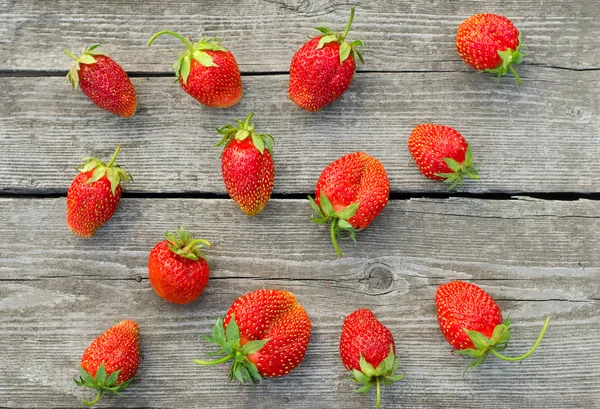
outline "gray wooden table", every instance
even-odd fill
[[[293,53],[320,24],[343,29],[351,3],[331,0],[117,1],[0,1],[0,407],[80,407],[80,399],[91,395],[73,384],[81,354],[94,337],[123,318],[135,318],[141,327],[142,359],[138,376],[123,398],[105,397],[102,406],[189,408],[364,408],[373,406],[374,396],[356,395],[339,359],[338,344],[343,317],[359,307],[370,307],[394,334],[406,379],[384,390],[382,408],[600,408],[600,254],[597,247],[600,233],[600,9],[596,0],[359,1],[351,37],[364,40],[366,65],[361,66],[349,91],[337,102],[318,113],[305,113],[287,99],[288,66]],[[227,368],[199,368],[192,362],[208,349],[199,338],[239,295],[260,288],[279,288],[294,291],[314,322],[306,360],[287,377],[265,381],[258,388],[226,383]],[[335,158],[360,149],[380,159],[388,171],[392,191],[389,206],[368,229],[358,234],[359,246],[344,243],[345,260],[335,258],[326,229],[311,224],[307,200],[322,169]],[[437,285],[455,279],[469,280],[487,289],[513,321],[513,339],[507,353],[521,354],[533,343],[546,315],[553,318],[542,345],[529,359],[515,364],[492,359],[462,378],[467,359],[452,355],[437,326],[434,297]],[[221,179],[217,127],[254,110],[258,128],[276,136],[274,197],[260,217],[246,218],[227,196]],[[203,32],[221,37],[235,55],[243,73],[244,96],[240,104],[229,110],[204,109],[172,82],[171,64],[182,44],[167,39],[149,49],[145,44],[150,35],[163,28],[198,37]],[[65,223],[65,195],[81,157],[91,154],[106,159],[121,144],[120,163],[134,175],[115,217],[90,240],[71,235]],[[147,253],[165,232],[182,224],[215,244],[208,254],[212,277],[200,300],[184,307],[170,304],[157,297],[147,281]],[[481,11],[507,15],[522,32],[528,54],[519,70],[525,86],[506,77],[498,87],[492,77],[474,72],[461,61],[454,48],[455,29],[464,18]],[[405,146],[412,127],[423,122],[443,123],[461,131],[472,145],[483,179],[452,194],[420,175]],[[125,121],[95,108],[80,91],[71,94],[63,78],[71,63],[59,47],[78,52],[96,41],[133,76],[140,104],[135,118]]]

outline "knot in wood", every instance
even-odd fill
[[[374,262],[367,265],[363,277],[359,280],[362,284],[366,284],[368,291],[377,293],[382,292],[391,288],[394,280],[394,273],[392,267],[382,262]]]

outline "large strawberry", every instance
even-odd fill
[[[206,106],[216,108],[228,108],[238,103],[242,96],[242,82],[240,72],[235,58],[231,52],[219,44],[216,39],[204,37],[194,44],[184,37],[174,32],[166,30],[154,34],[148,42],[148,47],[159,35],[168,34],[176,37],[184,43],[187,49],[176,61],[173,65],[177,79],[183,89],[200,103]]]
[[[81,360],[80,369],[81,375],[79,379],[74,379],[77,385],[84,386],[97,390],[97,395],[93,401],[83,401],[84,405],[91,406],[98,402],[105,391],[113,392],[119,395],[128,386],[137,372],[140,358],[139,328],[136,322],[129,320],[125,320],[110,328],[92,342],[90,346],[85,350]]]
[[[323,170],[316,185],[315,199],[309,196],[310,205],[316,215],[311,217],[312,221],[318,224],[330,223],[330,233],[332,242],[337,255],[342,257],[336,238],[346,239],[350,238],[355,242],[355,232],[367,227],[383,209],[386,206],[390,190],[387,175],[381,162],[363,152],[356,152],[344,156],[333,162]]]
[[[375,385],[377,390],[376,407],[380,408],[381,384],[389,385],[404,378],[404,374],[395,375],[400,361],[395,356],[395,345],[393,337],[389,329],[382,324],[369,309],[358,309],[346,317],[343,324],[339,348],[342,362],[347,369],[352,372],[351,380],[364,385],[356,390],[365,394]]]
[[[321,109],[337,99],[346,91],[352,82],[355,70],[355,52],[362,63],[364,63],[362,56],[357,47],[364,45],[359,39],[350,43],[345,40],[351,26],[354,16],[354,7],[352,7],[349,21],[343,34],[333,32],[324,26],[316,29],[323,34],[313,38],[302,46],[293,56],[290,67],[290,80],[288,94],[290,99],[303,109],[314,112]]]
[[[456,49],[466,64],[478,70],[497,74],[498,80],[510,70],[516,79],[519,85],[523,85],[513,66],[521,64],[524,54],[520,53],[521,42],[519,32],[510,20],[503,16],[492,14],[478,14],[468,18],[459,25],[456,38]]]
[[[194,239],[191,234],[182,227],[174,233],[165,233],[166,240],[160,242],[150,251],[148,263],[149,280],[156,293],[162,298],[172,303],[181,304],[189,303],[198,298],[205,288],[209,280],[210,268],[200,248],[211,245],[208,241],[201,239]]]
[[[89,157],[83,159],[84,163],[76,169],[81,173],[74,179],[67,193],[67,223],[72,232],[82,237],[91,237],[97,229],[109,220],[117,209],[122,194],[121,183],[132,180],[131,175],[114,162],[120,150],[120,146],[118,146],[108,165],[98,159]]]
[[[459,281],[454,281],[439,286],[436,293],[436,300],[438,319],[441,330],[446,339],[458,354],[466,355],[475,358],[464,371],[482,363],[490,353],[501,359],[509,361],[518,361],[526,358],[533,353],[540,343],[549,323],[550,317],[547,318],[539,336],[533,347],[526,353],[518,357],[506,357],[498,352],[506,348],[511,335],[509,318],[502,324],[502,312],[491,296],[478,286],[470,283]]]
[[[408,140],[408,148],[415,162],[422,174],[433,180],[440,180],[449,185],[448,191],[456,186],[461,187],[465,177],[479,180],[480,178],[475,164],[472,163],[472,152],[469,145],[461,134],[452,128],[443,125],[421,124],[415,127]]]
[[[91,101],[99,107],[117,115],[127,118],[131,117],[135,114],[137,107],[136,91],[127,74],[118,63],[102,53],[95,50],[100,44],[96,44],[86,49],[80,58],[63,48],[64,52],[76,62],[67,76],[74,90],[79,85],[84,94],[88,96]]]
[[[222,358],[212,361],[194,360],[198,365],[216,365],[232,359],[234,360],[229,376],[229,382],[235,377],[242,383],[246,380],[253,384],[257,381],[261,382],[261,377],[276,377],[286,375],[300,364],[304,357],[308,346],[311,330],[311,322],[306,312],[292,293],[281,290],[270,290],[264,289],[249,293],[237,299],[230,308],[224,320],[219,318],[212,330],[212,336],[202,336],[207,340],[217,344],[222,348],[214,354],[226,354]]]
[[[250,112],[245,121],[237,120],[237,127],[230,125],[226,125],[216,131],[224,137],[219,142],[217,146],[225,145],[222,155],[222,174],[225,186],[229,195],[248,216],[255,216],[262,212],[271,196],[274,184],[274,165],[272,157],[273,137],[267,134],[259,134],[254,131],[254,123],[249,122],[254,114]]]

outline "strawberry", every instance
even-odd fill
[[[137,372],[140,358],[139,329],[137,323],[131,320],[125,320],[110,328],[92,342],[90,346],[85,350],[81,360],[80,369],[81,375],[79,379],[73,379],[78,386],[85,386],[97,390],[97,395],[93,401],[83,401],[84,405],[91,406],[98,402],[105,391],[109,391],[119,395],[128,386]]]
[[[156,293],[162,298],[172,303],[181,304],[190,303],[199,297],[208,283],[210,270],[204,255],[200,250],[203,246],[210,246],[209,242],[202,239],[194,239],[191,234],[182,227],[174,233],[165,232],[166,239],[160,242],[150,251],[148,263],[149,280]]]
[[[300,107],[308,111],[314,112],[323,108],[340,97],[349,87],[353,79],[355,68],[355,53],[363,64],[363,58],[357,47],[362,46],[360,39],[349,43],[345,40],[351,26],[354,16],[354,7],[352,7],[349,21],[343,34],[333,32],[324,26],[316,28],[324,35],[315,37],[303,45],[293,56],[290,67],[290,80],[288,92],[289,98]]]
[[[83,237],[91,237],[97,229],[109,220],[117,209],[121,196],[121,181],[126,182],[132,180],[131,175],[114,163],[121,147],[118,146],[108,165],[98,159],[87,157],[83,159],[84,163],[76,169],[80,171],[79,175],[74,179],[67,193],[67,222],[72,232]]]
[[[520,53],[521,41],[519,32],[510,20],[503,16],[492,14],[478,14],[468,18],[459,25],[456,38],[456,49],[466,64],[478,70],[496,74],[499,82],[501,77],[509,71],[514,75],[519,85],[523,85],[513,65],[521,64],[524,54]]]
[[[229,376],[230,383],[234,377],[242,383],[246,380],[253,384],[261,381],[261,377],[277,377],[286,375],[300,364],[304,357],[308,346],[311,330],[311,322],[306,312],[292,293],[281,290],[270,290],[264,289],[249,293],[237,299],[230,308],[224,319],[219,318],[212,330],[212,336],[203,336],[206,340],[218,344],[221,348],[216,354],[226,354],[222,358],[212,361],[194,360],[197,365],[215,365],[234,359]]]
[[[415,162],[422,174],[433,180],[440,180],[449,185],[448,191],[457,186],[461,187],[465,177],[478,180],[480,179],[476,166],[472,162],[472,152],[469,145],[459,132],[447,126],[427,124],[420,124],[415,127],[408,140],[408,148]]]
[[[339,348],[342,362],[347,369],[352,372],[351,380],[364,385],[356,390],[365,394],[375,385],[377,390],[376,408],[380,408],[381,383],[388,385],[400,380],[406,375],[395,375],[399,365],[399,360],[395,356],[395,345],[393,337],[389,329],[382,324],[369,309],[358,309],[346,317],[343,324]]]
[[[73,91],[79,85],[84,94],[97,106],[114,114],[127,118],[131,117],[135,114],[137,107],[136,91],[127,74],[118,63],[102,53],[95,50],[100,44],[96,44],[86,49],[80,58],[63,48],[64,52],[76,62],[66,76],[72,85]]]
[[[524,355],[517,357],[505,357],[498,352],[506,348],[511,335],[509,318],[503,324],[501,310],[489,294],[479,287],[473,284],[460,281],[454,281],[439,286],[436,293],[436,301],[439,326],[446,339],[458,354],[470,356],[474,359],[465,370],[479,365],[485,360],[490,352],[498,358],[509,361],[518,361],[526,358],[533,353],[540,343],[549,323],[550,317],[548,317],[534,346]]]
[[[225,145],[222,155],[222,174],[225,186],[229,195],[248,216],[255,216],[262,212],[271,196],[274,184],[274,166],[272,155],[273,138],[271,135],[255,133],[254,126],[250,121],[254,113],[250,113],[244,122],[237,120],[237,127],[226,125],[216,131],[223,136],[217,146]]]
[[[355,232],[367,227],[379,214],[386,205],[390,191],[388,178],[383,165],[376,159],[362,152],[356,152],[344,156],[333,162],[323,170],[316,185],[315,199],[309,196],[310,206],[317,216],[311,216],[311,220],[317,224],[331,223],[330,228],[331,239],[335,250],[339,257],[343,256],[336,241],[338,237],[344,239],[350,238],[355,242]]]
[[[204,37],[194,44],[175,32],[165,30],[154,34],[148,42],[148,47],[159,35],[168,34],[176,37],[184,43],[187,49],[176,61],[173,65],[177,79],[183,89],[200,103],[206,106],[216,108],[226,108],[236,105],[242,97],[242,80],[236,60],[232,53],[224,47],[220,45],[216,39]]]

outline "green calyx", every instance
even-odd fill
[[[351,55],[354,60],[355,54],[359,57],[360,62],[364,64],[364,59],[357,47],[363,46],[362,41],[356,40],[352,42],[348,42],[345,40],[353,21],[356,7],[352,6],[349,21],[344,32],[340,33],[332,32],[328,27],[317,27],[316,29],[323,34],[318,44],[317,49],[322,48],[326,43],[337,42],[340,46],[340,65]]]
[[[518,44],[515,50],[509,49],[502,51],[498,51],[498,54],[502,60],[502,63],[496,67],[492,69],[487,69],[483,72],[488,72],[496,75],[499,83],[503,75],[510,71],[516,79],[519,86],[522,85],[522,82],[516,71],[512,65],[517,65],[522,63],[525,54],[521,53],[520,49],[522,45],[520,33],[518,39]]]
[[[229,374],[229,383],[235,378],[241,383],[248,381],[254,386],[256,382],[260,383],[262,380],[257,368],[247,357],[247,356],[255,353],[262,349],[269,340],[255,340],[248,342],[242,346],[240,342],[240,335],[239,328],[235,320],[235,314],[232,314],[231,319],[225,330],[223,320],[220,316],[213,327],[211,336],[202,335],[202,338],[221,347],[219,351],[207,354],[212,356],[225,355],[222,357],[213,361],[194,360],[195,364],[209,366],[218,365],[233,359],[233,364]]]
[[[100,44],[96,44],[87,48],[79,58],[66,49],[62,48],[63,52],[75,61],[75,62],[71,69],[67,75],[67,80],[69,80],[74,90],[78,86],[79,80],[78,71],[81,69],[80,64],[93,64],[97,62],[94,56],[103,55],[103,53],[94,50],[100,46]]]
[[[250,121],[254,114],[252,111],[243,122],[242,120],[236,119],[237,127],[228,124],[216,130],[217,132],[224,137],[215,145],[219,147],[225,145],[226,148],[234,139],[240,141],[241,141],[249,137],[252,139],[253,144],[260,153],[263,154],[265,147],[272,156],[273,154],[273,147],[274,139],[272,135],[255,133],[254,128],[254,123]]]
[[[315,214],[310,217],[311,221],[317,224],[323,224],[330,223],[330,234],[333,245],[336,252],[339,257],[343,257],[342,253],[337,242],[337,238],[346,239],[351,239],[356,245],[356,232],[362,229],[355,229],[348,221],[358,210],[360,203],[355,203],[350,205],[338,212],[335,212],[329,199],[322,190],[319,195],[320,207],[310,195],[308,198],[311,207]]]
[[[380,408],[381,394],[381,384],[390,385],[404,378],[405,374],[396,375],[400,363],[400,359],[395,357],[392,345],[390,345],[390,353],[375,369],[371,364],[367,362],[361,354],[360,359],[360,370],[353,369],[350,377],[353,381],[363,385],[355,391],[366,394],[375,386],[377,391],[376,408]]]
[[[185,230],[183,226],[180,226],[179,229],[174,232],[166,232],[165,236],[168,242],[167,247],[174,253],[182,257],[197,261],[200,258],[207,259],[201,249],[211,247],[211,243],[203,239],[194,239],[192,235],[189,231]]]
[[[435,175],[444,179],[442,183],[449,184],[448,191],[456,187],[462,187],[465,177],[477,180],[481,180],[477,168],[475,168],[479,165],[473,164],[472,150],[468,145],[464,162],[460,163],[452,158],[444,158],[444,161],[451,170],[451,173],[436,173]]]
[[[503,351],[508,345],[510,338],[510,322],[508,317],[503,324],[496,325],[491,338],[489,338],[479,332],[463,329],[467,333],[475,348],[454,351],[458,354],[469,356],[474,358],[464,371],[463,377],[468,369],[476,367],[482,363],[487,357],[491,353],[500,359],[508,361],[520,361],[530,356],[538,347],[542,339],[549,324],[550,318],[549,316],[545,322],[543,327],[535,343],[529,351],[522,355],[517,357],[506,357],[497,351]]]
[[[216,38],[202,37],[198,42],[194,43],[181,35],[172,31],[164,30],[153,35],[146,44],[150,46],[156,38],[164,34],[171,35],[181,40],[187,48],[172,65],[176,75],[176,83],[181,78],[184,84],[187,84],[187,80],[190,73],[192,59],[204,66],[209,67],[216,67],[217,65],[206,51],[222,51],[227,52],[228,50],[221,46]]]
[[[74,382],[79,386],[84,386],[98,391],[94,399],[90,401],[83,400],[82,403],[87,406],[93,406],[99,401],[105,391],[108,391],[120,395],[123,390],[127,388],[133,379],[133,378],[121,383],[117,384],[117,382],[120,370],[115,371],[108,375],[106,371],[103,362],[96,372],[95,376],[93,376],[86,371],[80,366],[80,371],[81,375],[79,379],[74,378]]]
[[[92,177],[85,183],[90,184],[97,181],[103,177],[106,176],[110,183],[112,194],[115,195],[116,189],[122,181],[125,182],[133,181],[132,176],[115,163],[115,161],[120,151],[120,144],[107,165],[102,161],[96,158],[86,157],[82,159],[84,163],[75,169],[83,173],[93,171]]]

